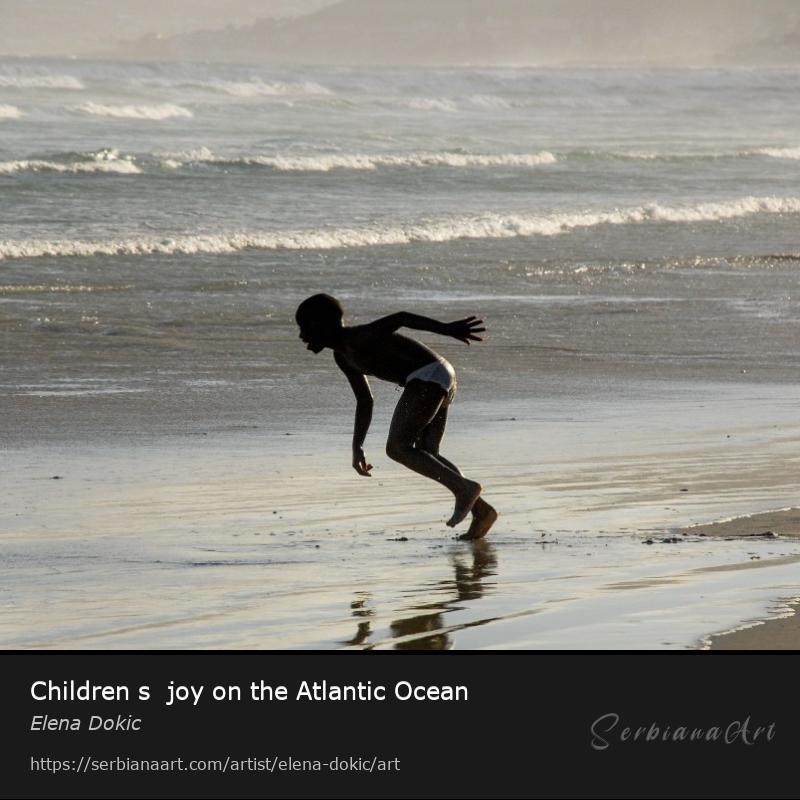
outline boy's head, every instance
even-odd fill
[[[327,294],[317,294],[306,299],[298,306],[295,316],[296,321],[300,328],[300,338],[307,344],[307,348],[317,354],[326,346],[330,345],[334,336],[342,328],[343,309],[339,301]]]

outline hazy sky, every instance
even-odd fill
[[[314,63],[421,64],[455,63],[703,65],[737,63],[797,63],[800,59],[800,0],[0,0],[0,55],[88,55],[153,60],[265,61]],[[295,15],[295,21],[277,26],[254,21]],[[196,31],[217,31],[207,35]]]
[[[146,34],[171,35],[186,31],[223,28],[226,24],[241,25],[252,23],[256,18],[306,13],[333,2],[335,0],[0,0],[0,55],[76,55],[99,51],[111,41],[136,38]]]

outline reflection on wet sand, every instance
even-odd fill
[[[470,545],[472,563],[467,563],[461,548],[451,554],[454,578],[425,584],[412,593],[416,595],[429,593],[432,588],[437,594],[446,593],[450,597],[436,602],[414,605],[406,610],[418,613],[392,621],[390,627],[392,637],[399,640],[394,643],[395,649],[444,650],[452,647],[453,641],[443,615],[449,611],[458,610],[458,603],[479,599],[495,585],[484,580],[496,574],[497,558],[493,546],[483,539]],[[366,643],[371,634],[369,617],[374,615],[374,610],[367,607],[369,594],[361,591],[351,603],[352,615],[360,619],[355,636],[342,644],[370,649],[378,642]]]
[[[357,618],[362,618],[363,621],[358,622],[356,634],[353,638],[342,643],[349,646],[359,646],[365,643],[371,634],[370,625],[370,619],[374,614],[374,610],[368,607],[370,595],[368,592],[355,592],[355,598],[350,604],[352,615]]]

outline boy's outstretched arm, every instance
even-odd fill
[[[366,376],[354,369],[340,358],[339,354],[335,352],[334,357],[337,364],[344,373],[356,397],[357,404],[356,408],[352,446],[352,466],[362,476],[371,477],[370,470],[374,467],[367,463],[363,449],[363,445],[371,422],[373,406],[373,397]]]
[[[438,334],[455,338],[469,345],[470,341],[483,341],[477,334],[484,332],[483,321],[474,316],[446,323],[408,312],[403,311],[384,317],[366,325],[365,328],[375,335],[384,335],[392,333],[402,327],[432,332]]]

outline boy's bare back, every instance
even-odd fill
[[[353,369],[365,375],[369,375],[404,386],[406,377],[414,371],[439,358],[438,354],[423,344],[396,332],[388,333],[373,329],[372,324],[344,328],[342,342],[333,348],[336,360],[340,367]]]

